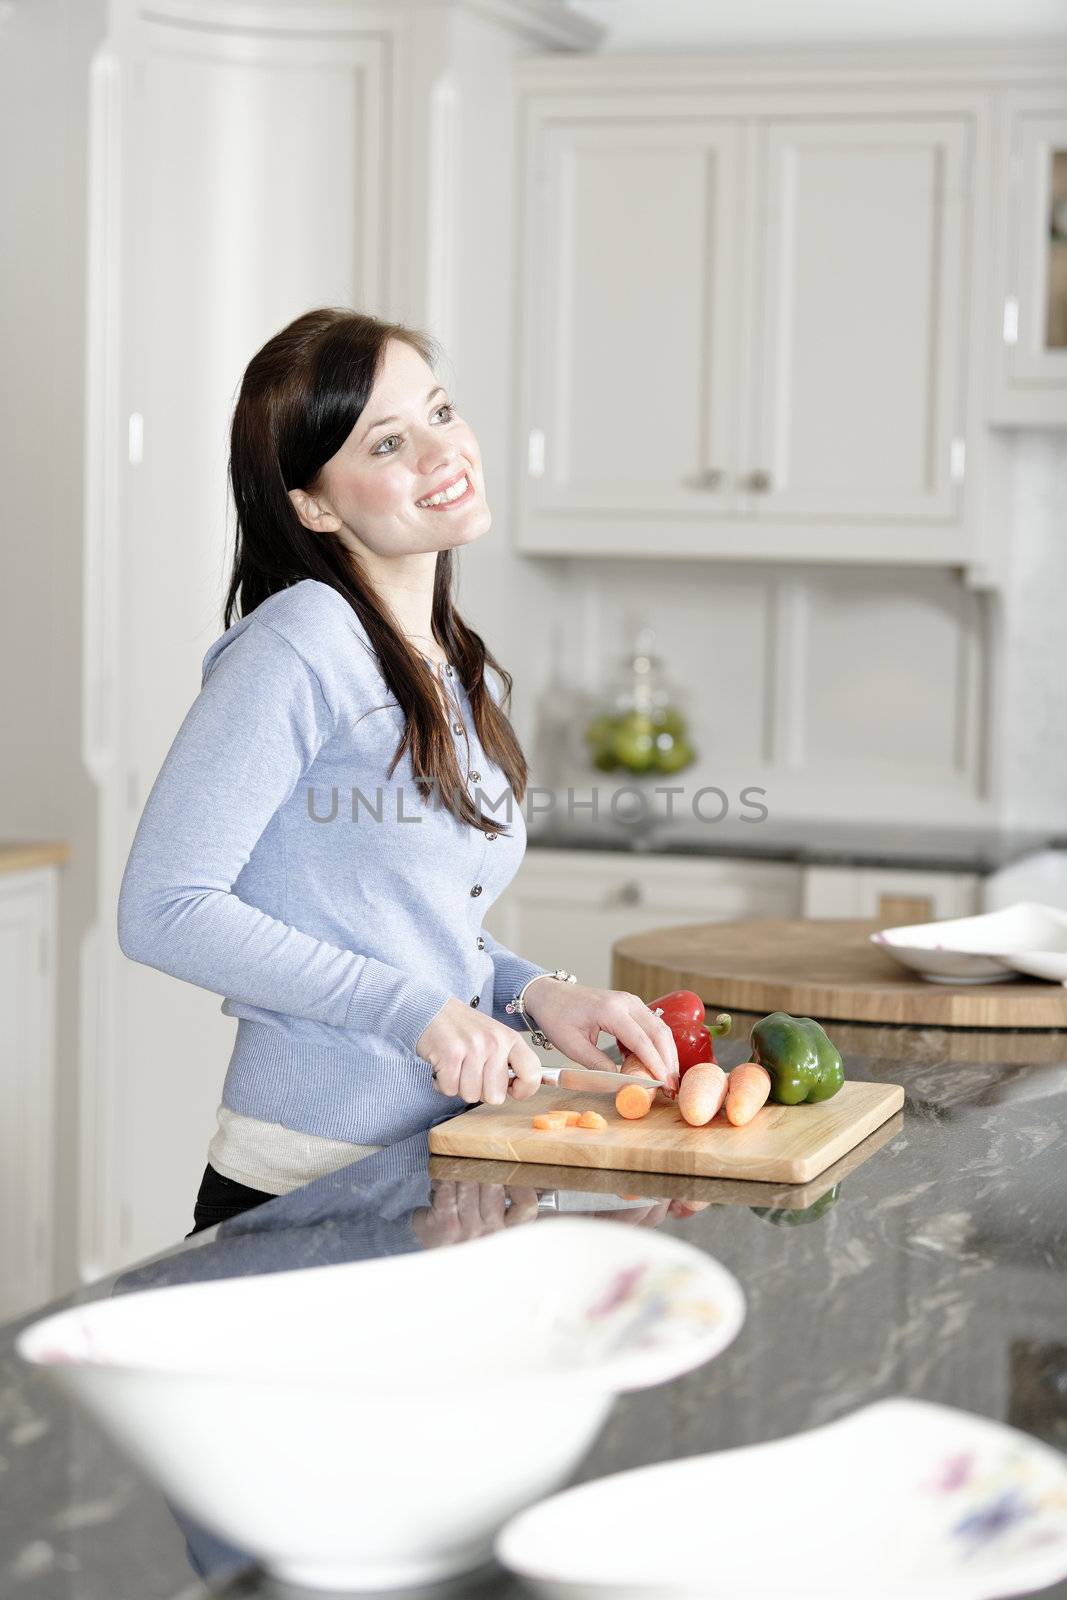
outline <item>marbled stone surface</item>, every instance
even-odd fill
[[[814,866],[875,867],[968,873],[984,876],[1038,851],[1064,847],[1064,837],[1047,832],[1020,830],[778,820],[772,816],[761,821],[711,820],[716,814],[714,796],[707,803],[708,821],[695,820],[684,807],[671,821],[658,814],[649,784],[647,813],[638,812],[632,821],[613,820],[610,808],[611,790],[625,787],[629,779],[615,774],[605,780],[606,792],[597,821],[578,808],[569,816],[564,797],[550,815],[529,821],[528,843],[531,848],[595,850],[657,855],[689,855],[787,862]],[[644,792],[643,779],[635,787]]]
[[[501,1225],[548,1225],[558,1212],[592,1212],[607,1226],[655,1226],[706,1249],[738,1276],[748,1300],[748,1320],[734,1344],[717,1361],[665,1386],[621,1398],[574,1481],[655,1461],[779,1437],[835,1419],[877,1398],[900,1394],[925,1398],[997,1418],[1067,1449],[1067,1035],[953,1033],[853,1026],[833,1030],[853,1077],[904,1083],[908,1099],[902,1116],[803,1192],[705,1180],[529,1168],[504,1184],[496,1165],[431,1161],[424,1138],[414,1138],[245,1214],[60,1303],[65,1305],[152,1285],[276,1271],[444,1246]],[[13,1600],[188,1600],[208,1594],[295,1597],[203,1531],[180,1522],[159,1493],[128,1465],[94,1425],[13,1354],[14,1325],[0,1332],[0,1594]],[[512,1596],[522,1591],[503,1574],[490,1573],[436,1594]],[[727,1066],[745,1057],[743,1035],[718,1051]],[[1067,1598],[1065,1583],[1044,1594]]]

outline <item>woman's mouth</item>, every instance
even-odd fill
[[[463,473],[449,485],[435,495],[415,502],[420,509],[439,511],[448,510],[467,502],[475,493],[473,483],[467,474]]]

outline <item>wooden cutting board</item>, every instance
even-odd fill
[[[554,1166],[538,1163],[474,1159],[452,1156],[431,1156],[428,1167],[432,1181],[505,1188],[533,1188],[542,1192],[561,1191],[628,1198],[645,1197],[650,1203],[673,1199],[709,1205],[761,1206],[778,1210],[804,1211],[816,1204],[829,1190],[840,1184],[903,1130],[903,1112],[897,1113],[807,1184],[785,1184],[746,1179],[710,1178],[697,1175]]]
[[[617,1116],[610,1096],[543,1088],[529,1101],[479,1106],[430,1130],[430,1154],[631,1171],[660,1172],[795,1184],[805,1184],[858,1144],[903,1106],[905,1089],[899,1085],[847,1081],[835,1097],[822,1103],[790,1107],[767,1104],[747,1126],[734,1129],[721,1115],[705,1128],[689,1128],[672,1102],[656,1103],[646,1118],[629,1122]],[[598,1110],[608,1119],[605,1129],[541,1131],[532,1128],[532,1114],[553,1109]]]
[[[778,1009],[828,1022],[840,1020],[977,1029],[1067,1029],[1067,987],[1022,976],[994,984],[956,985],[930,982],[905,969],[868,940],[881,924],[869,920],[807,919],[680,925],[625,936],[613,944],[612,987],[650,997],[685,988],[697,992],[711,1011],[746,1011],[761,1016]]]

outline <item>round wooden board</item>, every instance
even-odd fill
[[[809,920],[754,920],[734,923],[690,924],[642,932],[619,939],[613,946],[612,986],[649,997],[680,989],[693,989],[713,1009],[750,1011],[762,1015],[775,1010],[827,1019],[979,1029],[1067,1029],[1067,987],[1030,978],[980,985],[946,985],[927,981],[897,965],[868,939],[881,926],[877,920],[813,919]]]

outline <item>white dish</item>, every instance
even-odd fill
[[[626,1596],[631,1600],[795,1600],[799,1597],[863,1596],[865,1600],[980,1600],[1038,1590],[1067,1574],[1067,1467],[1059,1453],[1014,1429],[957,1410],[904,1398],[874,1403],[830,1425],[765,1444],[704,1455],[612,1475],[554,1495],[511,1520],[495,1541],[498,1558],[541,1595]]]
[[[1067,953],[1058,951],[1042,950],[1033,950],[1014,954],[1012,959],[1016,967],[1025,974],[1045,979],[1067,985]]]
[[[1067,983],[1067,912],[1031,902],[1021,902],[1001,910],[970,917],[894,927],[870,935],[871,941],[895,960],[929,980],[956,984],[1004,981],[1018,972]]]
[[[601,1222],[551,1218],[448,1248],[384,1259],[147,1290],[70,1309],[38,1321],[20,1334],[15,1348],[84,1405],[180,1510],[290,1583],[330,1589],[378,1589],[431,1582],[476,1568],[491,1557],[492,1537],[508,1517],[565,1481],[589,1446],[620,1391],[657,1384],[704,1363],[732,1341],[744,1320],[744,1296],[734,1277],[702,1251],[669,1237]]]

